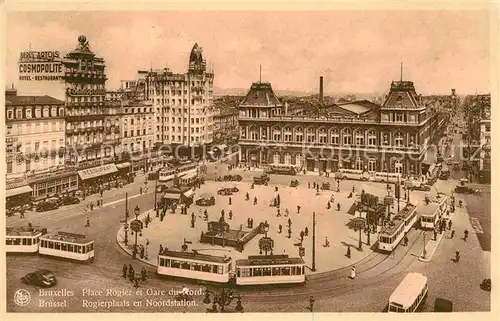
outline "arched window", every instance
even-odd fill
[[[404,139],[402,134],[400,133],[402,132],[397,132],[395,135],[394,141],[394,145],[397,147],[403,147],[404,145]]]
[[[307,128],[307,142],[310,143],[315,143],[316,141],[316,129],[312,127],[308,127],[310,128]]]
[[[65,108],[61,107],[60,106],[58,116],[60,117],[64,117],[65,116],[64,113],[64,109]]]
[[[273,164],[279,164],[280,162],[280,156],[278,152],[274,152],[273,155]]]
[[[29,107],[25,109],[26,118],[32,118],[32,108],[29,108]]]
[[[415,133],[410,133],[409,136],[409,144],[410,146],[414,146],[416,143],[416,137]]]
[[[352,143],[352,134],[350,129],[347,128],[342,131],[342,141],[343,145],[351,145]]]
[[[358,170],[362,170],[364,169],[363,164],[364,166],[363,161],[363,159],[361,157],[357,157],[359,158],[356,158],[355,163],[355,169]]]
[[[43,110],[43,117],[50,117],[49,112],[49,107],[44,107]]]
[[[285,153],[284,156],[284,164],[289,165],[291,164],[291,154],[289,153]]]
[[[339,145],[340,141],[340,137],[339,133],[337,129],[332,129],[331,132],[331,144],[334,145]]]
[[[257,128],[255,127],[250,127],[249,134],[251,140],[259,140],[259,133]]]
[[[247,138],[246,137],[246,128],[247,127],[244,126],[240,127],[240,137],[243,139]]]
[[[382,144],[385,145],[389,145],[390,143],[389,133],[387,132],[382,132]]]
[[[371,130],[368,133],[368,145],[373,147],[377,145],[377,137],[375,131]]]
[[[322,128],[319,129],[319,140],[321,144],[327,144],[327,133],[326,129],[322,127]]]
[[[397,173],[402,174],[403,172],[403,165],[401,161],[400,160],[396,160],[394,164],[394,172]]]
[[[272,128],[273,141],[278,142],[282,141],[281,140],[281,128],[275,127]]]
[[[303,129],[302,127],[298,127],[296,128],[295,129],[295,141],[298,142],[303,142]]]
[[[23,109],[21,108],[16,108],[16,119],[22,119],[23,117]]]
[[[376,159],[374,158],[370,158],[368,161],[368,171],[373,172],[377,171],[376,170]]]
[[[51,117],[57,117],[57,106],[56,108],[55,106],[51,108]]]
[[[287,142],[291,142],[292,140],[292,131],[290,127],[285,127],[284,130],[284,141]]]
[[[357,129],[355,133],[355,142],[357,146],[363,146],[364,144],[364,133],[361,129]]]

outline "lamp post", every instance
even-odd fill
[[[129,226],[125,221],[124,228],[125,237],[124,240],[124,245],[127,246],[128,244],[128,230]]]
[[[269,230],[269,223],[265,222],[266,223],[260,223],[262,224],[261,226],[265,233],[265,237],[264,237],[259,240],[259,245],[260,253],[261,255],[264,250],[266,257],[268,253],[268,251],[270,251],[272,256],[272,250],[274,246],[274,241],[273,239],[268,237],[267,234]]]
[[[313,223],[312,240],[312,266],[311,270],[314,271],[316,271],[315,263],[315,249],[316,233],[315,224],[316,226],[315,213],[314,211],[313,213]]]
[[[141,230],[142,222],[138,220],[138,216],[140,212],[140,209],[138,205],[134,208],[134,213],[136,217],[136,218],[131,224],[131,228],[135,233],[135,242],[132,255],[133,259],[136,259],[137,253],[137,248],[138,234],[139,234]]]
[[[362,248],[362,239],[361,241],[362,233],[362,220],[361,213],[360,211],[356,211],[359,213],[359,223],[357,227],[358,227],[359,231],[358,248],[361,252]]]
[[[126,222],[129,217],[128,201],[128,191],[126,194],[125,213],[125,220]]]
[[[215,313],[220,311],[221,313],[225,313],[225,308],[231,304],[234,299],[237,299],[235,310],[239,312],[243,312],[244,308],[243,309],[241,298],[239,294],[235,297],[233,294],[233,291],[224,289],[224,287],[220,293],[217,293],[210,291],[206,287],[205,291],[205,295],[203,303],[208,305],[208,304],[212,303],[212,309],[207,309],[207,312]],[[212,300],[210,299],[210,295],[212,296]]]
[[[424,246],[423,249],[423,257],[425,260],[427,252],[426,251],[426,232],[424,232],[423,235]]]
[[[156,217],[159,217],[159,209],[157,205],[157,189],[158,177],[159,173],[157,171],[155,179],[154,196],[154,209],[156,213]]]

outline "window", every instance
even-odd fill
[[[310,143],[314,143],[316,140],[316,129],[311,127],[307,129],[307,142]]]
[[[356,145],[360,146],[364,145],[364,134],[361,130],[357,130],[359,131],[356,131],[355,137],[356,141]]]
[[[49,113],[49,109],[48,107],[44,107],[43,110],[43,117],[50,117]]]
[[[303,159],[301,154],[296,154],[295,159],[295,165],[300,168],[301,166],[302,168],[303,163]]]
[[[403,122],[403,114],[401,113],[396,113],[396,121],[399,122]]]
[[[322,128],[321,127],[319,131],[319,135],[320,143],[323,144],[327,144],[327,134],[326,129]]]
[[[291,164],[291,155],[289,153],[285,153],[284,156],[284,164],[289,165]]]
[[[23,115],[23,110],[21,108],[17,108],[19,109],[16,109],[16,119],[22,119]]]
[[[275,164],[279,164],[280,162],[280,157],[279,153],[275,152],[273,155],[273,163]]]
[[[401,161],[400,160],[396,160],[394,164],[395,172],[396,173],[402,174],[403,172],[403,165]]]
[[[376,170],[376,159],[374,158],[370,158],[368,161],[368,171],[373,172],[377,171]]]
[[[335,129],[331,131],[331,143],[334,145],[339,145],[340,137],[339,132]]]
[[[295,129],[295,141],[298,142],[303,142],[303,129],[300,127],[299,127]]]
[[[13,119],[14,113],[12,109],[8,109],[10,110],[7,110],[7,119]]]
[[[32,108],[26,108],[26,118],[32,118]]]
[[[344,145],[351,145],[352,143],[352,138],[351,131],[348,129],[344,129],[342,134],[343,144]]]
[[[403,147],[404,145],[403,135],[399,132],[397,132],[395,136],[394,143],[396,147]]]
[[[281,130],[278,128],[273,128],[273,140],[276,142],[280,142],[281,140]]]
[[[41,116],[41,108],[39,107],[38,106],[35,110],[35,116],[36,118],[40,118]]]
[[[377,143],[375,142],[377,141],[375,132],[373,131],[369,131],[368,134],[368,145],[371,146],[376,146]]]

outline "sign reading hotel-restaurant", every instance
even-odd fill
[[[19,80],[26,81],[50,81],[61,80],[64,74],[63,66],[59,51],[44,51],[40,52],[36,51],[21,52],[18,66],[19,76]]]

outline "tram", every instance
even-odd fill
[[[401,241],[405,233],[405,229],[406,227],[404,218],[398,215],[397,214],[391,222],[381,230],[378,236],[378,249],[382,251],[391,252],[394,250]]]
[[[435,229],[437,226],[439,220],[440,208],[439,204],[437,203],[432,202],[422,207],[421,206],[420,214],[421,219],[420,221],[422,230],[423,229]]]
[[[287,255],[271,255],[267,256],[250,256],[246,259],[236,260],[236,285],[251,285],[274,284],[282,284],[305,283],[305,261],[301,258],[291,258]]]
[[[37,253],[39,249],[39,238],[48,232],[45,228],[42,229],[30,227],[18,227],[16,228],[7,228],[6,233],[6,253]]]
[[[405,227],[404,229],[405,233],[408,233],[418,220],[419,218],[416,205],[411,204],[407,204],[401,211],[398,215],[402,217],[404,221]]]
[[[231,257],[223,256],[224,257],[201,254],[196,251],[190,252],[186,252],[170,251],[166,248],[162,253],[158,255],[158,259],[157,274],[174,277],[193,279],[217,283],[228,283],[230,280],[230,273],[232,269],[232,261]]]
[[[94,241],[87,239],[85,235],[63,232],[59,232],[56,234],[47,234],[40,237],[39,254],[44,255],[58,257],[83,262],[94,261]]]
[[[196,174],[198,169],[198,166],[196,162],[189,162],[182,164],[179,166],[171,168],[164,168],[159,170],[158,178],[158,182],[161,183],[165,183],[173,180],[176,175],[180,177],[187,175]]]

